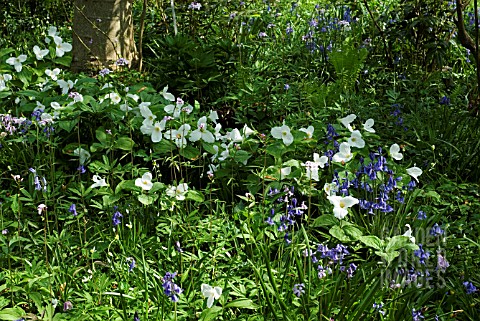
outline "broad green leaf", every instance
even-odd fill
[[[78,123],[78,119],[74,119],[74,120],[63,121],[59,121],[58,123],[60,128],[61,128],[70,133],[75,127]]]
[[[128,151],[132,150],[132,149],[135,144],[135,142],[130,138],[125,136],[121,136],[123,137],[120,137],[115,141],[114,148],[119,149],[126,151]]]
[[[231,308],[238,308],[253,309],[257,309],[258,307],[258,305],[254,304],[254,303],[251,299],[241,298],[228,303],[228,304],[225,305],[226,308],[230,307]]]
[[[383,241],[379,238],[377,236],[371,235],[369,236],[360,236],[358,239],[364,244],[368,246],[377,250],[381,250],[383,247]]]
[[[280,142],[278,141],[270,145],[266,148],[266,152],[271,155],[278,161],[280,161],[283,154],[286,150],[285,146]]]
[[[210,309],[206,308],[202,313],[199,320],[202,321],[209,321],[216,320],[217,316],[221,313],[222,309],[221,307],[216,306],[212,306]]]
[[[2,48],[4,49],[0,49],[0,57],[2,57],[9,54],[13,52],[14,52],[16,51],[12,48]]]
[[[388,263],[389,264],[401,253],[397,251],[387,252],[389,253],[387,253],[380,251],[376,251],[375,253],[386,260]]]
[[[192,146],[187,146],[182,149],[179,150],[179,154],[188,159],[193,160],[197,159],[200,155],[200,151],[196,148]]]
[[[409,237],[402,235],[398,235],[393,237],[389,240],[385,249],[385,252],[390,252],[395,251],[401,249],[407,248],[407,247],[411,248],[411,245],[414,245],[411,241]]]
[[[348,242],[352,241],[350,239],[341,228],[337,225],[334,225],[329,231],[330,235],[331,235],[339,240],[339,241],[344,242]]]
[[[194,190],[188,190],[187,195],[186,193],[186,198],[192,200],[196,202],[202,202],[204,201],[204,197],[202,193],[200,191]]]
[[[251,156],[249,153],[243,150],[238,150],[240,151],[236,151],[233,158],[234,158],[235,161],[239,163],[245,164],[247,161]]]
[[[112,205],[117,202],[120,198],[120,196],[114,195],[104,195],[103,198],[103,206],[106,207]]]
[[[68,67],[71,65],[72,58],[73,57],[69,55],[65,55],[62,57],[54,59],[54,62],[61,65]]]
[[[144,205],[149,205],[153,203],[158,197],[158,195],[154,194],[155,195],[140,194],[138,197],[139,202],[140,202]]]
[[[9,91],[1,91],[0,94],[0,99],[6,98],[7,97],[11,95],[12,93]]]
[[[352,225],[346,225],[342,227],[343,231],[348,235],[354,240],[359,240],[362,235],[363,235],[362,231],[358,228]]]
[[[25,311],[19,307],[14,307],[16,308],[7,308],[0,311],[0,320],[5,320],[12,321],[17,320],[25,316]]]
[[[313,227],[324,226],[332,226],[337,224],[339,220],[332,215],[330,214],[324,214],[315,219],[312,225]]]
[[[26,86],[28,86],[31,81],[32,76],[32,72],[27,69],[28,68],[23,68],[17,75],[18,79]]]
[[[107,138],[107,134],[104,128],[103,127],[99,127],[98,129],[97,127],[95,134],[96,132],[96,137],[98,141],[105,145],[108,144]]]
[[[135,190],[140,190],[141,188],[136,186],[134,180],[123,180],[116,186],[115,190],[115,194],[119,194],[122,190],[130,190],[128,191]]]

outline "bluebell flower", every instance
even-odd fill
[[[448,96],[443,96],[440,100],[440,102],[439,103],[443,105],[450,105],[450,98],[446,97]]]
[[[346,270],[347,274],[348,279],[349,278],[353,277],[353,275],[357,268],[357,267],[358,266],[353,263],[352,263],[348,266],[350,267]]]
[[[293,287],[293,293],[298,297],[302,296],[305,292],[304,288],[305,288],[304,282],[299,284],[295,284]]]
[[[430,229],[430,233],[429,234],[433,236],[438,236],[444,234],[444,230],[442,230],[438,224],[439,223],[435,223],[433,227]]]
[[[477,290],[477,288],[470,282],[463,282],[464,287],[465,287],[467,295],[468,294],[472,294],[476,292]]]
[[[423,220],[427,218],[427,216],[425,212],[420,210],[421,211],[418,211],[417,217],[419,220]]]
[[[80,174],[84,174],[86,171],[86,169],[84,165],[80,165],[77,169],[78,172],[79,170]]]
[[[118,211],[114,212],[112,219],[112,222],[114,226],[115,227],[121,223],[121,218],[124,216]],[[116,210],[116,206],[115,209]]]
[[[426,263],[426,261],[430,255],[431,254],[427,251],[423,249],[423,245],[418,243],[419,249],[414,251],[414,255],[419,258],[419,263],[425,265]]]
[[[76,204],[75,206],[75,204],[71,204],[70,209],[69,207],[69,212],[73,214],[73,216],[77,216]]]
[[[175,278],[177,274],[176,272],[172,273],[168,272],[164,275],[162,287],[164,288],[164,294],[167,295],[172,302],[178,302],[179,298],[178,299],[178,295],[182,293],[183,291],[178,285],[174,283],[174,278]]]
[[[444,273],[449,266],[449,265],[448,261],[439,253],[437,255],[437,270],[443,271]]]
[[[132,270],[135,268],[136,264],[136,262],[134,258],[130,258],[128,259],[127,260],[128,265],[129,263],[129,268],[128,272],[134,271]]]
[[[421,321],[419,320],[424,319],[424,317],[421,311],[422,310],[417,311],[414,309],[412,309],[412,315],[413,321]]]
[[[284,86],[284,90],[286,91],[290,89],[290,85],[289,84],[285,84]]]

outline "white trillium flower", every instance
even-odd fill
[[[353,154],[351,152],[350,146],[348,143],[344,142],[342,143],[341,143],[339,148],[339,152],[335,154],[332,158],[332,161],[341,163],[345,163],[349,161],[353,158]]]
[[[340,121],[349,131],[353,131],[353,129],[351,125],[351,123],[355,120],[357,116],[355,114],[351,114],[345,117],[340,119]]]
[[[166,122],[164,119],[159,122],[157,120],[153,126],[151,136],[152,142],[154,142],[156,143],[161,141],[163,136],[162,132],[165,128],[166,126]]]
[[[344,197],[331,195],[333,196],[328,196],[327,198],[334,207],[333,211],[336,218],[341,219],[345,218],[345,217],[348,213],[348,208],[353,206],[354,205],[359,203],[359,200],[351,196],[346,196]]]
[[[64,56],[65,52],[70,52],[72,49],[72,45],[68,43],[64,43],[61,37],[55,36],[53,38],[56,45],[56,55],[57,57],[61,57]]]
[[[218,300],[220,297],[222,293],[222,288],[218,287],[213,287],[209,285],[205,284],[201,284],[201,291],[203,296],[207,298],[207,308],[211,308],[214,302],[214,300]]]
[[[403,157],[403,156],[400,152],[400,148],[398,144],[394,143],[396,144],[392,144],[389,150],[390,155],[393,159],[397,160],[401,160]]]
[[[251,135],[255,133],[255,131],[250,128],[245,124],[243,129],[243,133],[244,137],[248,138]]]
[[[149,190],[153,187],[153,183],[151,182],[152,178],[152,174],[149,172],[145,173],[144,173],[141,178],[137,178],[135,181],[135,185],[142,188],[142,190]]]
[[[314,128],[313,126],[309,126],[306,128],[302,128],[298,130],[304,132],[305,132],[307,136],[307,139],[311,139],[313,136]]]
[[[234,129],[226,134],[227,141],[228,140],[232,142],[239,143],[243,141],[243,137],[240,132],[239,129],[235,128]]]
[[[405,224],[405,226],[409,229],[402,235],[405,236],[409,237],[411,242],[415,244],[415,240],[416,240],[414,236],[412,236],[412,230],[410,225],[409,224]]]
[[[36,45],[33,47],[33,51],[35,55],[37,60],[42,60],[49,52],[49,50],[47,49],[43,49],[43,50],[39,48],[40,47]]]
[[[59,32],[57,32],[57,28],[54,26],[50,26],[47,31],[48,36],[52,37],[52,38],[59,35]]]
[[[374,120],[370,118],[371,119],[367,119],[367,120],[363,125],[363,129],[368,132],[373,133],[375,133],[375,130],[372,128],[374,124]]]
[[[213,134],[205,128],[207,128],[207,118],[208,117],[204,116],[198,120],[197,125],[198,128],[190,134],[189,140],[193,142],[195,142],[201,139],[206,142],[209,143],[213,143],[215,142],[215,138]]]
[[[325,183],[324,187],[323,189],[327,196],[332,196],[336,195],[337,189],[337,187],[335,183]]]
[[[165,86],[162,91],[161,93],[166,100],[171,101],[175,101],[175,97],[170,93],[166,91],[168,91],[168,86]]]
[[[55,81],[57,80],[57,76],[60,74],[61,70],[58,68],[56,68],[52,70],[48,69],[45,70],[45,74],[51,78],[51,79]]]
[[[1,91],[7,88],[6,83],[12,79],[12,76],[9,74],[0,74],[0,91]]]
[[[313,156],[313,163],[312,161],[308,161],[304,164],[303,164],[306,168],[306,176],[310,179],[317,181],[319,181],[318,168],[324,168],[325,165],[328,161],[328,157],[324,156],[320,157],[318,153],[314,153]]]
[[[19,73],[22,69],[22,63],[26,61],[27,57],[27,55],[23,54],[16,57],[11,57],[6,60],[6,63],[11,65],[14,66],[15,70]]]
[[[110,93],[106,95],[105,94],[105,99],[109,98],[112,102],[112,103],[117,104],[121,102],[121,98],[119,94],[115,92],[111,92],[113,93]]]
[[[188,124],[183,124],[176,130],[171,130],[164,133],[164,137],[167,139],[173,140],[178,148],[183,148],[187,146],[187,142],[186,137],[192,127]]]
[[[359,130],[355,130],[351,132],[351,137],[347,140],[348,144],[352,147],[362,148],[365,146],[365,142],[363,139],[361,134]]]
[[[407,174],[408,174],[414,178],[418,183],[418,177],[419,176],[424,172],[421,169],[415,166],[407,169],[406,170]]]
[[[217,121],[219,118],[217,111],[210,111],[208,118],[213,122],[216,124],[217,124]]]
[[[221,141],[225,141],[226,137],[227,136],[222,135],[220,132],[222,128],[222,126],[219,122],[217,125],[216,123],[214,135],[216,140]]]
[[[60,80],[57,80],[57,84],[58,84],[62,91],[63,96],[64,95],[68,93],[71,88],[72,90],[74,86],[77,81],[76,79],[74,82],[72,80],[68,80],[66,81],[62,79],[58,79]]]
[[[172,104],[167,105],[164,107],[164,111],[169,114],[173,114],[174,119],[175,118],[179,118],[184,104],[183,100],[182,100],[179,98],[178,98],[175,104],[176,105]]]
[[[182,183],[175,187],[176,186],[172,186],[170,187],[166,190],[166,194],[171,197],[175,197],[178,200],[184,200],[185,198],[185,196],[188,190],[188,186],[187,183]]]
[[[94,182],[95,183],[91,185],[90,188],[103,187],[108,186],[108,185],[105,180],[105,178],[103,178],[98,175],[94,175],[92,179]]]
[[[129,93],[125,96],[132,98],[135,102],[139,102],[138,101],[140,97],[138,95],[134,94],[131,94]]]
[[[271,129],[271,134],[274,138],[278,139],[282,139],[283,143],[287,146],[293,143],[293,136],[290,131],[289,127],[283,123],[283,125],[279,127],[275,127]]]

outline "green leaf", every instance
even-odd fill
[[[73,130],[78,123],[78,119],[72,119],[74,120],[62,121],[58,121],[59,127],[63,129],[69,133]]]
[[[18,95],[33,98],[38,98],[44,96],[41,92],[33,90],[21,90],[23,91],[18,91]]]
[[[258,307],[251,299],[241,298],[228,303],[228,304],[225,305],[226,308],[238,308],[253,309],[257,309]]]
[[[62,57],[54,59],[54,61],[57,65],[58,64],[68,67],[71,65],[72,58],[73,57],[69,55],[65,55]]]
[[[361,242],[369,247],[373,248],[377,250],[381,250],[383,247],[383,241],[379,238],[378,237],[373,235],[368,235],[370,236],[361,236],[357,239]]]
[[[5,49],[0,49],[0,57],[2,57],[9,54],[13,52],[14,52],[16,51],[12,48],[3,48]]]
[[[107,145],[108,143],[107,138],[107,134],[104,128],[102,127],[100,127],[95,131],[97,140],[101,142],[103,145]]]
[[[346,225],[342,227],[343,231],[348,235],[354,240],[359,240],[363,235],[362,231],[358,228],[352,225]]]
[[[136,186],[134,180],[123,180],[116,186],[115,190],[115,194],[119,194],[122,190],[127,190],[131,191],[132,190],[140,190],[141,188]]]
[[[325,226],[332,226],[337,224],[338,223],[338,219],[336,219],[333,215],[329,214],[324,214],[315,219],[312,226],[314,227]]]
[[[409,247],[411,248],[411,245],[414,245],[411,241],[409,237],[403,235],[399,235],[393,237],[389,240],[385,249],[385,252],[390,252],[395,251],[399,249],[403,249]]]
[[[11,95],[12,93],[9,91],[1,91],[0,94],[0,99],[6,98],[7,97]]]
[[[331,235],[339,240],[339,241],[344,242],[348,242],[352,241],[350,239],[341,228],[337,225],[334,225],[329,231],[330,235]]]
[[[158,197],[158,195],[154,194],[155,195],[140,194],[138,197],[139,202],[143,204],[144,205],[149,205],[153,203]]]
[[[126,151],[131,151],[135,143],[133,140],[128,137],[125,136],[121,136],[123,137],[119,137],[115,142],[114,147],[116,149],[120,149]]]
[[[243,150],[240,150],[236,152],[234,156],[234,160],[239,163],[246,164],[246,163],[251,156],[249,153]]]
[[[188,190],[187,195],[186,193],[186,198],[192,200],[196,202],[202,202],[204,201],[204,197],[202,193],[196,190]]]
[[[200,151],[192,146],[187,146],[182,149],[180,149],[180,155],[181,155],[186,158],[192,160],[194,160],[199,157],[200,153]]]
[[[213,155],[217,153],[217,151],[213,148],[214,144],[206,143],[207,142],[202,142],[202,146],[204,150]]]
[[[200,321],[210,321],[215,320],[220,313],[221,313],[222,309],[221,307],[214,306],[209,309],[205,309],[202,313],[200,317]]]
[[[385,253],[386,252],[376,251],[375,253],[386,260],[388,263],[389,264],[401,253],[397,251],[396,251]]]
[[[18,79],[26,86],[28,86],[31,80],[32,74],[27,68],[22,68],[22,70],[18,73],[17,74]]]
[[[25,311],[19,307],[14,307],[16,308],[7,308],[0,311],[0,320],[13,320],[11,321],[17,320],[25,316]]]
[[[286,152],[286,150],[285,146],[280,142],[278,141],[274,143],[266,148],[266,152],[274,157],[277,161],[281,160],[282,155]]]
[[[112,205],[117,202],[120,198],[120,196],[114,195],[104,195],[103,198],[103,206],[106,207]]]

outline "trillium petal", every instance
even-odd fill
[[[415,166],[415,167],[408,168],[406,171],[408,175],[409,174],[411,176],[418,182],[418,176],[419,176],[424,172],[421,169]]]
[[[337,207],[335,207],[333,211],[335,217],[339,219],[341,219],[345,218],[348,213],[348,210],[343,208]]]
[[[365,122],[363,126],[364,130],[372,133],[375,133],[375,130],[372,128],[374,124],[374,120],[370,118],[371,119],[369,119]]]
[[[401,160],[403,157],[403,156],[400,152],[400,148],[398,144],[394,143],[396,144],[392,144],[389,150],[390,155],[393,159],[397,160]]]

